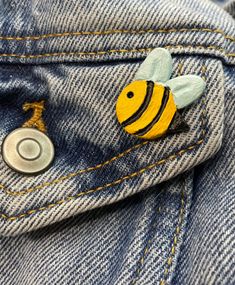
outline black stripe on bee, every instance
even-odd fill
[[[142,136],[144,135],[151,130],[152,127],[157,123],[161,116],[167,104],[169,97],[170,91],[169,87],[164,87],[164,93],[162,99],[161,105],[156,115],[150,123],[145,127],[141,129],[134,133],[135,135]]]
[[[145,98],[143,102],[139,108],[134,114],[120,124],[124,127],[133,123],[140,118],[147,108],[151,100],[153,94],[154,86],[154,82],[150,81],[147,81],[147,88]]]

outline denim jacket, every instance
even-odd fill
[[[234,248],[235,216],[235,166],[234,162],[235,124],[235,78],[235,8],[234,1],[218,5],[208,0],[84,0],[78,1],[40,0],[0,0],[0,144],[11,131],[24,125],[33,113],[23,107],[36,102],[44,102],[41,121],[55,147],[55,158],[51,167],[45,172],[35,176],[22,175],[10,169],[0,155],[0,285],[44,285],[48,284],[75,285],[110,285],[223,284],[235,284]],[[134,77],[136,71],[150,51],[158,46],[170,51],[173,58],[173,77],[191,73],[201,76],[206,82],[206,90],[200,100],[181,113],[190,126],[190,131],[160,138],[154,141],[145,141],[129,135],[120,128],[115,115],[115,103],[120,92]]]

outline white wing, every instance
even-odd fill
[[[170,77],[172,72],[172,59],[171,55],[168,51],[168,50],[161,48],[157,48],[150,52],[150,53],[141,65],[135,76],[135,80],[147,80],[155,82],[163,82],[167,81]]]
[[[189,105],[201,96],[205,89],[206,85],[205,81],[199,76],[195,75],[186,75],[184,76],[180,76],[170,80],[165,83],[165,85],[169,86],[173,94],[175,103],[178,109],[181,109]]]

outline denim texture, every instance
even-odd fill
[[[121,11],[129,11],[128,15],[122,13],[123,20],[118,27],[120,9],[112,3],[103,1],[98,2],[100,9],[96,5],[88,10],[89,2],[79,3],[72,2],[63,9],[61,2],[52,1],[47,10],[48,2],[41,3],[42,7],[35,6],[31,12],[31,17],[23,18],[20,32],[10,26],[16,23],[12,20],[3,31],[0,59],[2,63],[1,106],[1,140],[12,130],[22,125],[29,115],[22,112],[23,103],[29,101],[45,100],[46,104],[44,119],[50,136],[55,144],[56,154],[54,165],[47,172],[34,178],[20,175],[13,172],[1,161],[1,214],[0,219],[2,235],[12,235],[38,228],[81,212],[119,200],[166,180],[187,170],[213,155],[221,144],[223,124],[223,75],[222,62],[230,64],[234,61],[233,53],[234,49],[231,33],[225,31],[233,24],[229,16],[223,26],[213,26],[213,15],[217,13],[220,17],[225,13],[214,4],[207,17],[201,15],[210,3],[194,3],[195,11],[191,11],[190,2],[141,1],[137,2],[124,1]],[[192,73],[202,76],[207,81],[207,89],[199,102],[186,110],[184,116],[191,127],[191,131],[151,142],[144,142],[125,134],[117,122],[115,111],[115,103],[120,92],[126,84],[132,80],[142,60],[150,49],[159,46],[167,47],[173,53],[173,76]],[[17,19],[25,17],[25,5],[31,3],[27,1],[17,4],[17,10],[5,3],[2,23],[8,20],[9,13]],[[83,21],[77,21],[75,16],[71,13],[75,8],[77,17],[81,14],[78,9],[86,13]],[[100,17],[106,10],[111,12],[104,23]],[[169,25],[176,15],[183,18],[178,20],[178,24]],[[54,16],[42,21],[41,17],[48,13]],[[143,22],[139,14],[140,8],[147,19]],[[191,28],[184,23],[186,15],[191,22]],[[80,26],[83,22],[87,24],[85,30]],[[89,27],[96,21],[96,29]],[[93,22],[91,16],[98,12]],[[66,21],[58,21],[66,15]],[[155,28],[153,23],[160,23]],[[169,19],[166,25],[166,15]],[[67,23],[72,23],[68,28]]]
[[[232,237],[229,215],[233,208],[232,198],[234,164],[230,161],[233,154],[233,110],[235,47],[235,28],[231,2],[224,7],[230,14],[211,1],[199,0],[137,0],[109,1],[105,0],[87,1],[22,1],[1,1],[0,15],[0,142],[11,131],[21,126],[30,115],[22,111],[23,103],[45,100],[46,106],[43,116],[50,137],[55,145],[56,155],[54,163],[48,171],[35,177],[29,177],[18,174],[9,169],[0,157],[0,283],[5,285],[72,284],[161,284],[233,284],[233,271],[232,252],[226,255],[228,247],[220,247],[224,262],[211,249],[211,238],[214,234],[214,248],[223,241],[226,246]],[[128,135],[120,127],[115,116],[115,103],[120,92],[133,78],[139,66],[151,49],[165,46],[173,55],[173,77],[190,73],[202,76],[206,82],[206,91],[197,103],[184,110],[183,115],[190,127],[190,131],[149,142],[139,140]],[[227,209],[223,215],[216,208]],[[214,156],[221,146],[220,152]]]
[[[190,179],[185,178],[181,180],[177,179],[169,183],[150,189],[116,204],[93,210],[45,228],[15,237],[6,237],[2,240],[1,257],[0,263],[2,269],[0,275],[5,284],[106,284],[157,284],[161,278],[165,278],[163,271],[168,267],[166,263],[168,259],[169,250],[172,246],[172,241],[176,229],[179,225],[179,217],[181,211],[182,221],[180,225],[179,242],[181,242],[183,230],[185,223],[185,213],[188,209],[189,190],[192,186]],[[15,268],[10,275],[7,271],[11,264],[15,264]],[[185,204],[182,204],[182,190],[184,194],[183,200]],[[166,236],[171,237],[166,240]]]
[[[231,0],[211,0],[214,2],[219,5],[224,6],[229,2],[231,2]]]
[[[188,226],[186,230],[186,235],[178,265],[177,274],[173,283],[178,284],[235,284],[234,255],[235,255],[234,240],[235,223],[234,222],[234,208],[235,198],[234,194],[235,186],[234,180],[235,176],[235,168],[234,161],[235,153],[234,149],[235,137],[234,124],[235,126],[235,113],[234,109],[235,83],[235,67],[225,67],[225,123],[223,143],[222,147],[216,156],[211,160],[200,166],[195,169],[194,187],[194,193]]]

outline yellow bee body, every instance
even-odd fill
[[[137,80],[125,87],[118,98],[116,106],[116,111],[118,120],[125,130],[127,132],[143,139],[154,139],[164,135],[167,131],[173,119],[177,109],[172,93],[169,88],[151,81],[141,80]]]

